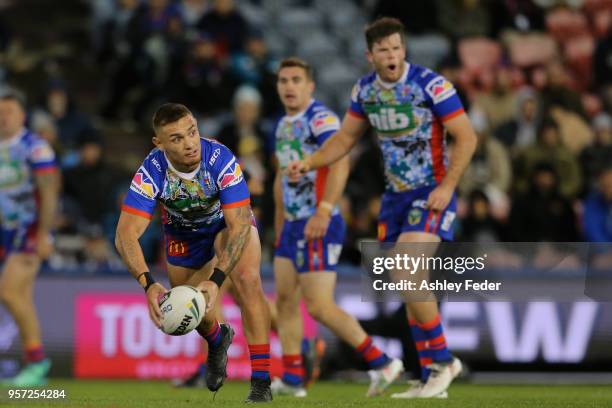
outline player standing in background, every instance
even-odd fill
[[[303,327],[299,306],[301,295],[312,317],[327,327],[344,341],[353,346],[368,364],[373,379],[367,394],[373,396],[381,394],[404,370],[401,360],[391,359],[377,348],[355,319],[337,306],[334,299],[336,276],[335,270],[344,241],[345,225],[336,204],[341,197],[349,172],[349,162],[346,156],[330,166],[307,172],[302,178],[291,179],[284,174],[287,164],[313,153],[340,127],[339,118],[324,105],[312,98],[315,86],[311,67],[305,62],[296,58],[287,58],[280,63],[277,81],[277,90],[286,112],[285,116],[279,120],[275,128],[276,152],[279,164],[274,186],[275,210],[275,225],[277,244],[274,260],[274,272],[277,291],[278,331],[283,350],[283,377],[273,382],[272,389],[274,393],[303,397],[307,395],[304,386],[301,351]]]
[[[145,262],[138,239],[147,227],[159,201],[162,205],[164,230],[167,252],[167,267],[171,286],[188,284],[198,288],[206,295],[207,311],[197,331],[208,343],[208,354],[206,384],[211,391],[216,391],[222,386],[226,376],[227,354],[234,332],[228,324],[219,324],[215,317],[214,305],[221,285],[228,275],[233,284],[241,312],[245,335],[248,343],[252,369],[250,392],[246,402],[271,402],[270,379],[269,312],[262,288],[260,270],[261,247],[250,207],[249,193],[240,167],[234,156],[224,145],[209,139],[200,138],[196,121],[192,114],[185,106],[178,104],[163,104],[153,116],[154,142],[155,146],[135,175],[125,200],[117,227],[116,246],[129,270],[145,290],[152,320],[159,328],[161,313],[158,303],[159,298],[167,289],[154,281]]]
[[[455,188],[475,149],[476,137],[454,88],[445,78],[428,69],[405,61],[404,27],[399,20],[392,18],[380,18],[366,27],[367,57],[375,71],[360,79],[352,90],[350,107],[339,130],[313,155],[289,165],[288,174],[293,177],[330,165],[346,155],[371,125],[377,133],[384,160],[386,184],[379,217],[379,240],[385,242],[438,242],[452,239],[452,227],[456,214]],[[393,394],[393,398],[445,398],[447,389],[452,381],[461,371],[461,362],[450,354],[445,339],[436,301],[424,302],[407,302],[408,319],[420,358],[422,379],[405,393]],[[444,128],[455,140],[450,160],[448,160]]]
[[[54,153],[47,143],[24,127],[26,116],[24,99],[16,91],[0,95],[0,258],[4,263],[0,279],[0,298],[18,325],[25,356],[26,366],[13,378],[7,381],[5,385],[28,387],[46,385],[51,362],[45,355],[42,343],[40,327],[33,299],[34,282],[42,261],[50,256],[53,250],[51,232],[57,209],[60,180]]]

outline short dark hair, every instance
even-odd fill
[[[10,89],[0,93],[0,100],[5,101],[14,101],[20,106],[22,110],[26,111],[26,99],[24,94],[20,91],[16,89]]]
[[[405,33],[405,28],[403,24],[399,19],[390,17],[380,17],[365,27],[365,36],[368,50],[371,50],[374,44],[387,37],[397,33],[400,34],[403,44]]]
[[[296,57],[289,57],[284,59],[280,62],[279,67],[277,71],[277,76],[283,68],[296,67],[302,68],[305,72],[308,79],[314,80],[314,74],[313,69],[310,64],[304,60],[300,58]]]
[[[158,108],[155,112],[153,116],[152,122],[153,130],[156,131],[161,127],[171,123],[173,123],[184,117],[188,115],[192,115],[192,112],[184,105],[176,103],[165,103]]]

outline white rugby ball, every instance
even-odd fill
[[[202,293],[194,287],[187,285],[181,285],[173,288],[164,294],[159,303],[162,314],[161,323],[161,328],[164,333],[175,336],[187,334],[197,327],[200,323],[205,313],[206,306],[206,302]]]

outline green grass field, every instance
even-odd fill
[[[450,387],[448,400],[392,400],[388,396],[371,399],[365,399],[366,385],[340,383],[320,382],[309,389],[309,396],[305,399],[282,397],[276,398],[272,405],[283,407],[361,407],[365,408],[420,407],[560,407],[612,407],[612,386],[573,386],[483,385],[457,384]],[[244,407],[242,401],[248,393],[248,384],[232,382],[226,384],[213,400],[213,394],[204,389],[174,389],[167,382],[126,381],[91,381],[57,380],[51,382],[47,388],[52,389],[65,389],[67,396],[66,400],[30,401],[17,401],[8,399],[7,389],[1,389],[0,406],[21,407],[140,407],[144,408],[165,407]],[[394,385],[387,394],[402,390],[402,386]]]

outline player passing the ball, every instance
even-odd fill
[[[40,327],[33,300],[34,282],[42,261],[51,254],[53,246],[50,234],[58,203],[60,177],[53,150],[45,141],[24,127],[26,118],[24,98],[15,90],[0,95],[0,261],[3,265],[0,277],[0,298],[14,319],[19,329],[26,365],[15,377],[5,381],[3,385],[26,387],[46,385],[51,362],[45,355],[42,343]]]
[[[366,27],[367,57],[375,71],[358,80],[352,91],[350,105],[339,130],[319,149],[307,157],[289,164],[287,174],[293,178],[333,164],[347,155],[370,126],[376,131],[383,156],[386,184],[379,216],[378,237],[381,242],[404,243],[426,242],[433,243],[452,239],[452,228],[456,213],[455,188],[475,149],[476,136],[452,84],[432,70],[407,62],[404,38],[404,27],[399,20],[387,17],[378,19]],[[449,384],[461,372],[461,362],[452,356],[447,347],[436,301],[408,301],[407,316],[421,363],[421,380],[405,392],[391,395],[395,398],[446,398]],[[453,137],[454,143],[450,159],[445,140],[445,130]]]
[[[328,108],[312,98],[315,86],[311,67],[304,61],[297,58],[287,58],[280,63],[277,78],[277,91],[287,114],[278,121],[275,129],[276,153],[279,163],[274,186],[275,208],[275,225],[277,240],[274,261],[275,282],[277,287],[278,331],[283,350],[283,376],[272,383],[273,393],[302,397],[306,396],[300,351],[303,328],[300,310],[300,298],[303,298],[309,314],[354,348],[367,363],[372,380],[367,395],[374,396],[381,394],[404,370],[401,360],[390,358],[375,346],[355,318],[338,307],[334,299],[336,276],[335,270],[344,240],[345,225],[336,204],[341,197],[349,171],[348,157],[343,157],[330,166],[306,172],[302,177],[291,179],[285,173],[286,166],[294,160],[314,153],[341,126],[338,117]]]
[[[218,142],[200,137],[196,120],[188,108],[180,104],[168,103],[159,107],[153,117],[154,147],[135,174],[123,205],[115,240],[116,247],[131,273],[145,290],[151,319],[159,328],[161,313],[157,299],[167,291],[160,283],[154,281],[145,260],[138,240],[149,224],[158,202],[161,202],[169,281],[172,287],[185,284],[196,287],[204,293],[208,310],[197,330],[208,344],[208,368],[206,372],[206,385],[212,391],[216,391],[222,386],[226,376],[227,354],[234,332],[231,327],[216,320],[214,309],[219,290],[227,276],[231,280],[241,312],[245,335],[248,343],[252,369],[250,392],[245,402],[265,402],[271,400],[270,379],[269,312],[260,280],[260,243],[250,207],[249,193],[239,164],[230,150]]]

